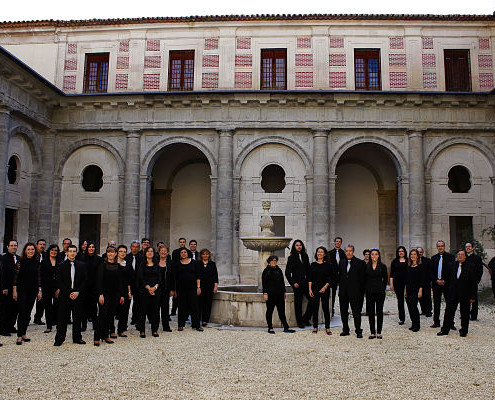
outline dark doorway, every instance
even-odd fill
[[[97,251],[100,249],[100,243],[101,221],[101,214],[80,214],[80,222],[79,241],[85,240],[94,242],[96,247]]]
[[[3,252],[7,252],[7,245],[9,241],[15,239],[16,230],[17,214],[17,210],[9,208],[5,208],[5,226],[4,233]]]
[[[450,236],[450,248],[451,252],[455,254],[459,250],[463,249],[466,241],[473,240],[473,216],[449,216]]]

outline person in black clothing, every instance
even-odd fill
[[[309,294],[308,282],[309,268],[310,265],[308,256],[304,244],[301,240],[295,240],[292,246],[290,255],[287,261],[285,273],[287,280],[293,289],[296,320],[299,328],[303,329],[306,325],[310,325],[310,320],[312,313],[312,300]],[[304,316],[302,312],[303,297],[307,297],[308,302]]]
[[[370,249],[367,249],[363,250],[363,261],[366,265],[367,264],[371,261],[371,251]]]
[[[325,247],[317,247],[315,254],[315,262],[311,263],[309,270],[308,283],[308,287],[309,295],[312,299],[313,315],[313,333],[318,333],[318,316],[320,300],[322,306],[324,317],[325,328],[328,335],[332,334],[330,327],[330,312],[329,308],[330,288],[335,277],[335,273],[332,275],[333,268],[332,264],[328,261],[328,254]]]
[[[430,267],[430,279],[432,283],[433,297],[433,323],[432,328],[436,328],[440,327],[440,322],[441,300],[443,294],[445,301],[447,303],[448,291],[448,265],[454,262],[454,256],[445,251],[445,241],[439,240],[436,244],[438,253],[431,258]]]
[[[79,250],[76,256],[76,259],[80,261],[85,262],[86,261],[87,253],[88,241],[84,240],[80,241]]]
[[[295,331],[289,328],[285,313],[285,297],[286,299],[284,277],[282,271],[277,265],[278,257],[274,255],[270,255],[267,260],[268,265],[267,266],[262,273],[262,289],[267,308],[266,313],[266,319],[268,327],[268,333],[275,334],[273,327],[272,320],[273,312],[276,306],[279,318],[283,326],[285,332],[290,333],[294,333]]]
[[[474,268],[476,279],[476,285],[477,289],[483,274],[483,262],[480,256],[474,253],[474,248],[472,242],[468,242],[465,244],[465,248],[467,256],[467,262],[471,264]],[[469,304],[470,308],[470,317],[471,321],[476,321],[478,316],[478,290],[476,290],[475,295],[474,302]]]
[[[191,258],[194,260],[199,262],[200,260],[200,255],[198,251],[197,250],[197,241],[195,240],[190,240],[189,243],[189,249],[191,254]]]
[[[2,257],[2,265],[3,263],[2,272],[2,296],[1,300],[3,313],[2,317],[1,330],[3,336],[11,336],[11,333],[17,333],[15,326],[18,314],[18,305],[16,301],[14,301],[12,295],[14,278],[16,265],[19,259],[16,253],[18,248],[18,244],[16,240],[10,240],[7,246],[7,252]]]
[[[406,248],[403,246],[399,246],[396,251],[396,255],[395,259],[391,262],[390,281],[390,289],[395,292],[397,300],[398,313],[399,317],[399,325],[403,325],[405,321],[405,315],[404,296],[405,284],[407,272],[408,261]]]
[[[58,263],[62,263],[63,261],[67,260],[67,255],[68,247],[73,244],[72,243],[71,239],[67,238],[64,238],[62,244],[62,250],[63,251],[59,252],[58,261]]]
[[[42,318],[45,311],[45,295],[40,300],[36,300],[36,311],[34,317],[34,323],[38,325],[44,325]],[[40,265],[47,256],[45,253],[46,247],[46,240],[42,239],[38,239],[36,243],[36,250],[39,257]]]
[[[165,244],[161,244],[158,248],[158,264],[160,272],[160,277],[162,289],[160,295],[159,308],[162,324],[163,332],[172,332],[169,321],[170,296],[175,294],[174,289],[173,274],[171,257],[168,252],[168,248]]]
[[[431,282],[429,276],[431,269],[430,264],[431,260],[424,256],[424,250],[421,246],[417,248],[425,273],[427,274],[425,282],[423,289],[422,297],[419,302],[421,307],[421,314],[427,317],[432,317],[432,297]]]
[[[155,251],[153,247],[146,247],[143,252],[143,260],[141,265],[138,270],[137,286],[140,292],[140,311],[139,315],[140,319],[137,325],[137,327],[140,332],[140,337],[145,338],[145,328],[146,316],[147,316],[151,324],[152,337],[158,337],[159,317],[159,307],[161,284],[159,267],[155,260]]]
[[[39,258],[34,243],[27,243],[24,247],[20,260],[16,264],[13,286],[13,300],[18,302],[17,339],[16,345],[22,345],[22,342],[29,342],[26,333],[32,310],[35,304],[36,298],[41,299],[42,295],[41,286]]]
[[[96,288],[96,292],[98,296],[99,312],[96,327],[94,330],[94,346],[100,346],[100,339],[109,344],[115,343],[109,338],[109,328],[112,323],[113,326],[113,320],[119,305],[124,303],[124,297],[126,294],[126,288],[122,281],[122,274],[119,266],[117,262],[117,251],[115,247],[109,246],[106,251],[106,260],[103,260],[99,266],[97,271]]]
[[[345,259],[345,251],[341,247],[344,240],[340,237],[336,237],[334,240],[334,249],[330,250],[328,257],[329,261],[332,266],[333,270],[337,271],[337,275],[339,272],[339,267],[341,260]],[[339,279],[338,275],[332,284],[332,318],[335,313],[335,301],[338,287],[339,283]]]
[[[443,325],[441,331],[436,334],[440,336],[447,335],[452,325],[458,305],[460,306],[461,320],[461,328],[459,331],[461,337],[467,336],[469,326],[470,314],[470,304],[474,303],[476,298],[478,273],[475,266],[468,261],[466,255],[466,251],[460,250],[457,254],[457,261],[450,264],[449,270],[450,274],[449,281],[449,290],[447,304],[444,316]]]
[[[117,259],[116,261],[119,267],[120,277],[123,288],[123,295],[124,301],[118,304],[116,315],[118,317],[117,332],[119,337],[128,337],[125,333],[127,330],[128,315],[132,298],[131,289],[132,267],[127,259],[127,248],[124,244],[117,247]],[[110,326],[110,338],[116,338],[115,331],[115,322],[113,317]]]
[[[362,338],[361,319],[361,313],[363,302],[364,289],[365,267],[364,262],[354,256],[354,245],[347,245],[345,252],[345,258],[340,260],[339,269],[339,299],[341,315],[343,325],[343,329],[340,336],[349,336],[349,325],[348,321],[349,317],[349,304],[351,308],[354,322],[355,332],[358,338]]]
[[[406,299],[406,303],[408,308],[409,314],[412,324],[409,329],[414,332],[418,332],[420,329],[420,316],[418,306],[418,302],[422,295],[423,286],[427,278],[426,272],[422,266],[418,251],[416,249],[412,249],[409,254],[409,261],[407,269],[405,291],[404,295]]]
[[[45,307],[46,329],[43,333],[48,333],[52,332],[52,328],[56,325],[56,317],[58,300],[56,298],[56,289],[57,291],[55,276],[56,278],[57,257],[60,249],[57,244],[50,245],[42,262],[40,267],[41,275],[41,284]]]
[[[172,263],[174,270],[177,266],[177,265],[180,261],[180,252],[184,247],[187,250],[189,259],[190,258],[194,257],[193,256],[190,250],[186,248],[186,242],[187,243],[185,238],[181,237],[178,241],[179,247],[172,252]],[[174,296],[172,302],[172,309],[170,315],[174,317],[177,313],[178,304],[178,300],[177,296]]]
[[[199,264],[190,258],[187,249],[183,248],[180,251],[180,261],[174,267],[175,274],[176,292],[178,303],[178,330],[183,331],[188,314],[191,313],[191,326],[198,331],[204,331],[200,326],[199,315],[199,305],[198,298],[201,294],[201,288],[200,277],[201,273]]]
[[[365,282],[366,304],[370,328],[370,334],[369,339],[374,339],[375,337],[382,340],[383,313],[383,309],[388,281],[388,273],[386,265],[381,262],[380,251],[377,249],[371,249],[370,262],[366,264],[365,275]],[[375,310],[376,312],[376,331],[375,328]]]
[[[85,344],[81,335],[81,323],[83,304],[83,299],[85,292],[85,287],[87,278],[85,264],[75,259],[77,251],[76,245],[69,245],[67,249],[67,260],[57,265],[56,278],[57,289],[59,290],[58,298],[59,302],[57,321],[57,329],[54,346],[60,346],[65,341],[67,326],[71,312],[73,317],[72,332],[72,339],[75,344]]]
[[[495,298],[495,257],[493,257],[490,261],[488,265],[488,269],[492,282],[492,291]]]
[[[129,269],[129,280],[131,287],[131,293],[133,298],[132,305],[132,310],[131,325],[137,325],[137,323],[140,319],[139,315],[140,309],[140,305],[139,305],[141,294],[137,287],[137,274],[140,266],[141,266],[143,257],[140,251],[140,242],[137,240],[133,240],[130,246],[130,253],[126,256],[126,260],[131,269]],[[127,326],[127,319],[126,324]]]
[[[97,254],[95,242],[89,241],[86,252],[85,261],[86,272],[87,278],[85,294],[83,300],[82,332],[86,331],[87,327],[87,322],[91,319],[93,326],[94,331],[97,322],[98,308],[98,296],[96,288],[97,274],[98,268],[102,261],[102,257]]]
[[[200,274],[201,294],[199,298],[200,302],[199,312],[200,310],[200,319],[203,327],[206,327],[210,319],[213,296],[217,293],[218,287],[218,273],[216,263],[211,260],[211,252],[207,249],[203,249],[199,252],[201,261],[199,261],[200,269],[201,270]]]

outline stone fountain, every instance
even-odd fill
[[[277,250],[282,249],[288,246],[292,239],[284,237],[277,237],[272,231],[274,224],[269,212],[271,205],[271,201],[263,201],[262,204],[264,212],[260,222],[261,234],[257,236],[240,238],[245,247],[251,250],[258,252],[258,263],[257,267],[258,286],[238,285],[220,287],[213,300],[211,322],[222,325],[249,326],[255,327],[266,326],[266,322],[265,318],[266,308],[265,302],[263,298],[261,276],[263,271],[267,264],[266,259]],[[288,287],[286,303],[286,314],[289,324],[293,326],[296,324],[294,309],[294,298]],[[281,326],[276,311],[273,316],[273,320],[274,326]]]

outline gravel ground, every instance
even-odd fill
[[[446,337],[436,337],[437,329],[430,329],[431,318],[421,317],[422,329],[419,333],[410,333],[408,321],[402,327],[397,324],[395,298],[387,295],[383,340],[369,340],[367,318],[363,316],[364,340],[354,336],[340,337],[341,328],[333,328],[334,336],[327,336],[322,329],[316,336],[309,329],[286,335],[278,329],[276,335],[268,335],[265,330],[231,330],[208,328],[202,333],[186,329],[182,332],[176,331],[176,322],[172,322],[173,333],[160,333],[160,337],[141,339],[133,328],[127,338],[120,338],[112,345],[102,344],[98,349],[92,345],[92,331],[82,334],[88,345],[73,345],[69,339],[61,348],[52,347],[54,334],[42,334],[44,327],[29,325],[28,332],[31,342],[16,347],[14,337],[2,337],[0,341],[5,345],[0,349],[0,399],[146,399],[150,398],[199,399],[232,399],[367,398],[398,399],[413,398],[458,399],[471,398],[490,399],[495,397],[493,373],[495,369],[495,337],[493,333],[495,310],[493,305],[481,307],[479,321],[471,323],[468,338],[460,338],[457,331]]]

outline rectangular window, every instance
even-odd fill
[[[79,240],[82,241],[82,240],[93,241],[98,252],[100,249],[100,244],[101,222],[101,214],[80,214],[80,221]]]
[[[354,54],[355,76],[355,86],[356,90],[381,90],[381,79],[380,56],[380,49],[355,49]]]
[[[450,240],[450,250],[455,254],[459,250],[464,248],[465,242],[473,239],[473,216],[449,216]]]
[[[261,90],[287,90],[287,49],[261,49]]]
[[[470,63],[469,60],[469,50],[444,50],[445,77],[446,83],[446,91],[471,91]]]
[[[96,53],[92,54],[86,54],[84,86],[84,93],[98,93],[107,92],[108,82],[109,57],[109,53]]]
[[[170,51],[169,56],[169,67],[168,90],[173,91],[186,91],[193,90],[194,80],[194,50],[186,50],[182,51]]]

